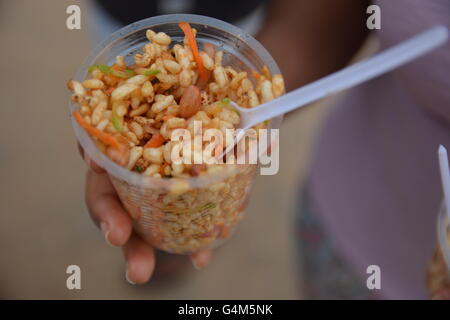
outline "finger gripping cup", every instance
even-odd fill
[[[94,142],[72,117],[72,124],[79,142],[92,159],[106,170],[124,206],[133,220],[134,230],[146,241],[156,248],[172,253],[187,254],[203,249],[214,247],[230,236],[241,218],[246,207],[254,176],[258,166],[249,164],[240,165],[230,164],[218,166],[215,171],[204,175],[184,179],[178,178],[155,178],[147,177],[119,166],[98,150]],[[81,81],[87,77],[87,70],[90,65],[112,64],[118,55],[122,55],[129,64],[133,64],[133,56],[140,51],[147,41],[146,30],[150,28],[156,32],[164,32],[172,38],[172,45],[183,42],[184,34],[177,24],[181,21],[186,21],[197,30],[196,39],[201,48],[205,42],[211,43],[224,52],[223,65],[251,74],[251,70],[259,70],[266,65],[272,74],[280,74],[279,69],[269,53],[250,35],[236,27],[216,19],[195,15],[176,14],[149,18],[132,24],[114,33],[97,46],[77,72],[75,79]],[[281,116],[270,121],[269,128],[278,128],[282,120]],[[79,107],[71,101],[70,106],[71,113]]]

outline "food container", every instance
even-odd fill
[[[430,262],[427,274],[427,284],[429,292],[432,297],[440,295],[445,290],[450,290],[450,242],[449,223],[444,205],[442,205],[437,220],[437,237],[438,243],[431,262]]]
[[[188,254],[199,250],[216,246],[231,235],[245,210],[257,165],[251,164],[240,165],[226,164],[220,166],[206,175],[183,179],[179,178],[155,178],[147,177],[119,166],[98,150],[94,142],[72,117],[72,124],[79,142],[91,158],[106,170],[121,200],[134,222],[134,230],[146,241],[157,248],[171,253]],[[98,45],[76,73],[75,80],[81,81],[86,79],[88,66],[98,64],[112,64],[118,55],[124,56],[128,65],[132,63],[134,54],[138,53],[147,41],[146,30],[150,28],[156,32],[166,32],[172,39],[172,45],[183,42],[184,35],[177,24],[181,21],[186,21],[197,30],[197,42],[201,48],[203,43],[209,42],[224,51],[223,64],[232,66],[235,70],[246,71],[251,75],[251,70],[259,70],[266,65],[272,74],[280,74],[279,69],[269,53],[250,35],[236,27],[219,20],[197,15],[175,14],[149,18],[132,24],[114,33]],[[269,128],[279,128],[283,117],[278,117],[269,122]],[[77,103],[70,102],[70,113],[78,109]]]

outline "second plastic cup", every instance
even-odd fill
[[[432,260],[429,265],[427,275],[427,285],[431,296],[436,296],[443,292],[443,290],[448,290],[450,293],[450,240],[449,223],[444,205],[442,205],[437,220],[437,236],[438,244],[435,250]]]
[[[257,165],[224,165],[207,175],[183,179],[175,178],[167,179],[146,177],[118,166],[97,149],[94,142],[80,126],[72,119],[75,132],[80,143],[90,157],[106,170],[121,200],[133,219],[135,231],[146,241],[157,248],[171,253],[188,254],[202,249],[214,247],[230,236],[242,216],[247,203],[254,176],[257,169]],[[96,64],[112,64],[118,55],[124,56],[128,64],[132,64],[134,55],[147,43],[146,30],[150,28],[156,32],[164,32],[171,36],[173,44],[183,42],[184,36],[177,24],[181,21],[187,21],[198,31],[196,36],[200,49],[205,42],[213,43],[218,50],[224,51],[223,64],[231,66],[236,70],[243,71],[259,70],[266,65],[272,74],[279,74],[280,72],[274,60],[261,44],[243,30],[217,19],[195,15],[176,14],[149,18],[132,24],[116,32],[102,42],[86,60],[74,78],[81,81],[86,78],[88,66]],[[283,117],[277,117],[270,122],[269,128],[279,128]],[[70,106],[71,112],[77,109],[77,105],[71,102]]]

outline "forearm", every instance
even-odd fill
[[[366,16],[365,12],[370,0],[274,0],[269,6],[269,10],[265,25],[257,37],[276,60],[285,78],[287,90],[291,90],[341,68],[347,63],[363,43],[368,31],[365,25]]]

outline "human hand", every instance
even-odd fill
[[[126,275],[126,279],[133,284],[141,284],[146,282],[150,279],[155,267],[155,259],[154,248],[150,245],[142,240],[132,229],[132,220],[130,216],[123,206],[109,178],[108,174],[85,153],[83,149],[79,146],[79,151],[89,168],[86,179],[85,197],[87,206],[91,217],[95,224],[101,229],[104,234],[106,242],[113,246],[122,247],[124,257],[127,262]],[[198,269],[206,267],[211,259],[212,254],[212,250],[203,250],[191,255],[190,258],[194,266]]]

